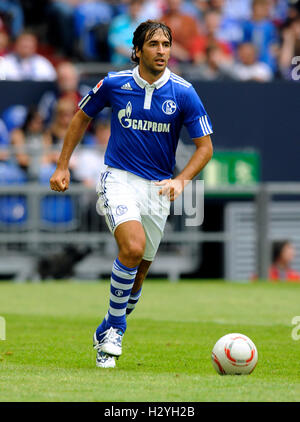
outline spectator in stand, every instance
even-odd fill
[[[300,0],[287,0],[289,1],[288,14],[287,20],[291,21],[299,16],[300,12]]]
[[[138,18],[140,23],[141,22],[148,20],[146,19],[155,20],[159,20],[161,17],[163,13],[163,0],[145,0],[140,2],[142,6],[141,9],[140,13]]]
[[[270,17],[271,13],[271,4],[270,0],[253,0],[252,9],[252,18],[244,23],[243,28],[244,33],[243,42],[250,42],[254,44],[258,52],[258,60],[268,64],[274,72],[277,68],[276,57],[278,54],[278,34],[275,26],[271,21]]]
[[[3,151],[6,151],[8,144],[9,146],[10,141],[9,134],[5,124],[1,118],[0,121],[0,160],[1,162],[1,157],[6,156],[7,154],[6,152],[3,156]]]
[[[273,77],[272,69],[265,63],[257,61],[257,55],[256,50],[254,45],[250,43],[242,43],[238,48],[238,62],[232,65],[228,70],[231,74],[233,78],[242,81],[246,81],[267,82],[271,81]]]
[[[110,135],[110,120],[104,115],[103,110],[92,124],[94,127],[94,135],[95,141],[94,145],[80,146],[74,153],[74,162],[72,170],[73,182],[77,182],[82,183],[86,186],[94,188],[92,191],[88,191],[81,196],[80,200],[85,223],[89,229],[89,227],[97,228],[102,231],[107,229],[106,228],[103,220],[98,218],[95,208],[95,202],[97,199],[96,186],[99,181],[100,173],[105,171],[107,166],[104,163],[104,157],[106,148]]]
[[[139,16],[139,21],[146,21],[147,19],[154,20],[158,19],[162,16],[165,4],[165,0],[140,0],[141,6],[141,10]],[[130,3],[130,0],[113,0],[114,8],[114,14],[115,16],[128,13],[128,7]]]
[[[35,106],[34,106],[29,109],[24,123],[22,127],[14,129],[11,133],[11,145],[15,147],[15,156],[18,164],[26,173],[30,179],[35,179],[38,175],[43,156],[43,150],[47,144],[47,138],[44,132],[45,129],[42,118]]]
[[[183,9],[186,13],[190,14],[196,19],[200,22],[200,26],[206,12],[211,9],[210,6],[209,0],[192,0],[194,1],[188,3],[188,7],[183,7]]]
[[[31,31],[25,31],[17,38],[14,49],[14,52],[6,55],[4,62],[6,77],[7,80],[14,80],[18,81],[23,80],[46,81],[54,81],[56,78],[56,72],[52,64],[44,57],[37,54],[38,39]]]
[[[47,138],[46,143],[49,150],[46,157],[45,162],[52,164],[56,164],[61,150],[64,138],[68,128],[70,122],[76,111],[77,107],[72,99],[66,98],[61,98],[57,102],[52,123],[48,129],[45,134]],[[71,163],[71,167],[73,166],[74,160]]]
[[[9,160],[10,156],[10,152],[8,147],[0,143],[0,167],[2,163],[7,163]]]
[[[27,107],[23,105],[19,104],[15,104],[8,107],[2,112],[1,117],[4,123],[9,134],[10,134],[13,129],[21,127],[24,123],[27,115]]]
[[[131,62],[132,45],[132,41],[133,33],[140,22],[140,15],[142,8],[142,2],[139,0],[130,0],[128,8],[128,13],[120,15],[114,18],[111,23],[109,30],[108,37],[108,42],[111,49],[111,60],[112,64],[117,65],[124,65]]]
[[[87,94],[90,88],[85,85],[79,84],[79,76],[77,71],[74,65],[70,62],[61,62],[57,67],[56,71],[57,73],[57,78],[56,85],[53,90],[45,92],[41,98],[38,106],[40,114],[41,114],[46,124],[49,124],[52,119],[54,110],[56,106],[58,99],[65,98],[71,99],[76,107],[81,98]]]
[[[208,45],[217,44],[221,52],[222,56],[222,62],[227,61],[232,61],[232,51],[231,46],[227,43],[218,39],[217,36],[220,26],[222,17],[219,11],[210,10],[206,13],[204,19],[205,29],[205,33],[202,35],[198,35],[191,41],[191,45],[190,49],[193,60],[193,62],[197,64],[203,62],[206,57],[206,50]]]
[[[97,47],[97,43],[95,35],[95,29],[100,26],[105,31],[113,16],[113,10],[109,2],[98,0],[81,0],[75,9],[74,14],[74,26],[76,39],[79,49],[78,54],[82,60],[98,60],[101,52],[98,51]]]
[[[0,14],[4,15],[4,20],[11,36],[15,38],[19,36],[23,30],[24,22],[24,16],[22,6],[20,0],[0,0]]]
[[[220,29],[218,34],[218,38],[231,43],[235,49],[243,40],[243,23],[250,20],[252,12],[251,12],[253,0],[209,0],[210,7],[214,10],[218,10],[222,15],[222,20]],[[286,19],[288,8],[288,0],[269,0],[269,14],[268,19],[272,21],[278,26]]]
[[[243,38],[243,29],[242,24],[244,20],[250,16],[251,4],[252,0],[209,0],[210,8],[215,11],[219,12],[221,16],[220,26],[216,35],[217,38],[222,41],[230,44],[233,50],[242,42]]]
[[[172,32],[173,39],[172,46],[172,58],[179,62],[191,62],[193,58],[190,49],[191,45],[193,41],[199,34],[199,28],[197,20],[191,16],[183,13],[181,10],[182,4],[182,0],[166,0],[167,10],[161,19],[161,21],[171,28]]]
[[[205,60],[201,64],[193,66],[183,74],[188,79],[198,79],[208,81],[221,81],[228,80],[232,79],[230,72],[228,72],[228,68],[229,64],[227,60],[224,63],[224,55],[218,43],[212,43],[208,44],[205,50]]]
[[[229,18],[236,19],[242,21],[249,20],[251,17],[251,12],[252,0],[225,0],[224,3],[223,13],[225,18]],[[288,8],[288,0],[270,0],[270,8],[271,6],[270,15],[271,19],[277,26],[284,22],[287,16]],[[212,3],[217,2],[224,1],[222,0],[211,0]]]
[[[291,268],[292,263],[295,257],[295,249],[293,245],[290,241],[286,240],[285,241],[281,241],[273,243],[272,260],[272,264],[269,270],[269,280],[274,281],[300,282],[300,273],[296,271]]]
[[[293,57],[300,57],[300,13],[299,16],[291,20],[290,24],[285,27],[282,32],[282,44],[281,49],[279,55],[279,67],[281,73],[285,79],[290,79],[299,80],[300,73],[298,70],[296,77],[297,78],[293,77],[293,65],[299,65],[299,60],[295,58],[296,62],[292,63]]]
[[[9,134],[6,126],[3,120],[0,117],[0,144],[8,144],[9,142]]]
[[[72,56],[73,52],[74,34],[75,36],[73,17],[75,8],[82,0],[51,0],[47,7],[47,22],[48,26],[47,30],[50,43],[63,52],[67,56]]]
[[[106,167],[104,163],[104,156],[110,135],[110,120],[99,118],[94,122],[95,126],[94,133],[95,145],[83,146],[75,153],[75,163],[73,169],[73,175],[76,180],[81,182],[88,186],[95,187],[101,172],[105,171]]]
[[[216,9],[222,11],[224,18],[228,18],[233,19],[240,21],[246,20],[251,17],[251,8],[252,0],[211,0],[211,6]]]
[[[0,33],[0,57],[5,55],[8,54],[9,50],[10,43],[10,39],[8,34],[5,30],[1,30]]]
[[[210,9],[209,0],[182,0],[181,6],[180,9],[183,14],[192,16],[192,17],[196,19],[201,26],[201,21],[205,11],[209,10]],[[167,5],[166,0],[165,0],[162,5],[162,9],[165,14],[167,11]]]
[[[278,27],[283,24],[286,20],[288,15],[288,1],[286,0],[271,0],[272,2],[271,15],[271,19],[274,24]]]
[[[0,15],[0,31],[2,31],[6,30],[4,22],[2,16],[1,18],[1,13]]]
[[[8,133],[6,128],[2,120],[0,120],[0,184],[1,182],[1,169],[3,173],[5,168],[5,164],[9,162],[10,160],[10,156],[9,143],[10,141]]]

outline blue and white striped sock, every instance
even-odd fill
[[[104,335],[103,333],[107,330],[107,325],[108,313],[107,313],[104,318],[101,324],[97,327],[96,332],[96,336],[99,342],[100,341],[101,341]]]
[[[130,295],[127,306],[126,311],[126,316],[127,316],[134,310],[136,305],[139,300],[140,296],[141,296],[142,288],[141,288],[135,293]]]
[[[111,278],[110,297],[110,304],[108,312],[103,321],[96,331],[98,340],[101,341],[102,333],[111,327],[118,328],[125,332],[127,326],[126,319],[126,308],[135,279],[138,267],[129,268],[122,264],[118,258],[114,261]]]

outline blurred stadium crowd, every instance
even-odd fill
[[[169,65],[176,72],[189,79],[216,81],[232,80],[266,82],[276,79],[291,79],[292,58],[300,55],[300,0],[113,0],[109,1],[93,0],[0,0],[0,78],[12,81],[53,81],[53,89],[45,92],[37,105],[28,109],[20,105],[9,107],[0,114],[0,181],[6,183],[24,180],[39,180],[47,183],[52,173],[69,123],[76,110],[79,99],[91,88],[82,84],[76,66],[80,63],[109,64],[113,70],[130,66],[131,46],[133,31],[140,22],[150,18],[163,21],[172,28],[173,36],[172,56]],[[92,125],[82,144],[85,148],[75,153],[71,166],[73,180],[92,185],[103,163],[103,155],[109,136],[109,116],[103,113]],[[95,154],[93,146],[98,146]]]
[[[96,0],[49,0],[38,2],[31,0],[0,0],[0,56],[6,57],[7,79],[16,80],[28,79],[39,80],[56,80],[55,67],[60,60],[107,62],[117,66],[127,66],[130,62],[132,33],[138,24],[147,19],[159,19],[171,27],[174,40],[170,65],[174,67],[179,63],[189,64],[193,74],[199,79],[212,80],[230,78],[241,80],[269,81],[273,78],[290,78],[291,58],[300,54],[300,0],[112,0],[108,1]]]

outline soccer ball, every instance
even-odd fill
[[[250,374],[255,369],[258,359],[258,353],[255,345],[251,340],[251,339],[244,335],[239,333],[231,333],[220,338],[215,345],[212,351],[212,364],[216,371],[221,375],[241,375]]]

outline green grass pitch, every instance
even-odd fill
[[[299,301],[300,285],[257,282],[253,284],[239,284],[219,282],[196,282],[183,280],[176,284],[160,281],[146,282],[141,300],[133,314],[128,319],[128,328],[123,343],[123,353],[115,369],[101,369],[95,367],[95,352],[92,348],[92,334],[107,309],[108,301],[109,283],[78,283],[74,282],[34,284],[0,283],[0,315],[6,319],[6,341],[0,341],[0,401],[144,401],[148,402],[169,401],[232,401],[261,401],[265,402],[284,401],[300,401],[300,342],[292,339],[292,318],[300,313]],[[259,360],[255,370],[250,376],[219,376],[214,370],[211,363],[211,351],[215,343],[221,336],[231,332],[240,332],[250,337],[258,348]]]

